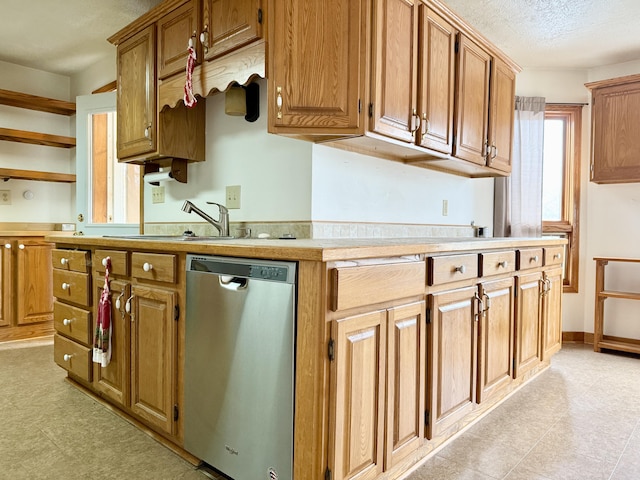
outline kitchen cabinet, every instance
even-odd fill
[[[485,165],[509,173],[511,169],[510,159],[514,103],[515,99],[515,73],[501,60],[494,57],[483,48],[464,34],[459,34],[456,118],[456,139],[453,151],[454,156],[479,165]]]
[[[203,45],[205,50],[204,59],[208,60],[219,57],[239,48],[262,38],[263,12],[261,6],[261,0],[203,0]]]
[[[195,107],[188,108],[181,104],[173,108],[158,109],[156,31],[157,25],[153,23],[117,44],[117,59],[118,81],[117,104],[118,119],[117,126],[117,152],[119,161],[141,163],[152,160],[158,162],[175,158],[193,161],[204,161],[205,106],[203,101],[197,103]],[[171,23],[160,23],[164,40],[160,67],[165,73],[177,68],[173,45],[167,43],[169,34],[178,34],[185,28],[190,28],[191,22],[185,21],[172,30]]]
[[[514,376],[517,378],[538,365],[541,360],[540,343],[541,297],[543,292],[542,288],[543,276],[542,272],[534,272],[516,276],[516,322]]]
[[[189,42],[191,38],[193,46],[196,51],[196,58],[198,62],[201,58],[200,44],[197,37],[201,30],[201,11],[199,1],[191,0],[182,5],[160,19],[157,23],[157,56],[158,78],[162,80],[179,72],[185,73]]]
[[[640,157],[638,153],[640,146],[640,136],[636,135],[640,122],[640,75],[631,75],[623,77],[588,83],[584,86],[591,90],[592,120],[592,139],[591,170],[590,181],[600,184],[640,182]]]
[[[331,326],[331,407],[330,468],[334,479],[375,478],[383,471],[391,468],[421,445],[423,441],[425,388],[425,302],[420,301],[384,307],[380,306],[371,310],[334,319]],[[332,271],[333,293],[332,309],[336,311],[367,306],[374,290],[382,295],[378,300],[387,301],[391,298],[411,295],[424,290],[424,262],[412,262],[337,268]],[[345,300],[350,297],[354,300],[349,302]]]
[[[0,337],[7,340],[25,338],[32,336],[46,335],[51,332],[53,320],[53,294],[51,280],[52,272],[51,253],[54,245],[44,241],[44,237],[8,237],[0,240],[0,319]]]
[[[329,0],[321,2],[298,2],[294,0],[275,0],[269,3],[269,39],[268,86],[269,132],[283,134],[314,134],[332,135],[355,134],[362,131],[363,121],[361,114],[364,95],[364,73],[367,24],[367,3],[363,0]]]

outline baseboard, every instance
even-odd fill
[[[576,343],[593,344],[593,333],[585,332],[562,332],[562,339],[563,343]]]

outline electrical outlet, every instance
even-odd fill
[[[0,205],[11,205],[11,191],[9,190],[0,190]]]
[[[164,203],[165,201],[165,187],[163,186],[153,186],[151,190],[152,199],[152,203],[155,204]]]
[[[446,199],[442,201],[442,216],[448,216],[448,199],[447,201]]]
[[[241,188],[240,184],[235,186],[226,186],[226,207],[229,209],[237,209],[241,208]]]

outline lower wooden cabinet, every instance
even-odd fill
[[[333,322],[332,331],[334,358],[332,366],[331,426],[330,467],[334,479],[368,479],[376,477],[422,445],[424,434],[425,364],[425,302],[418,302],[348,317]]]
[[[0,238],[0,327],[7,327],[6,331],[0,330],[0,338],[7,340],[50,334],[53,328],[52,257],[53,244],[49,243],[38,237],[20,238]]]
[[[476,299],[478,292],[475,286],[452,290],[428,296],[430,322],[428,326],[428,403],[427,407],[429,414],[427,432],[427,438],[431,439],[438,435],[471,412],[476,402],[477,360],[478,305]]]
[[[542,299],[541,354],[541,359],[545,361],[549,360],[553,354],[561,349],[562,341],[562,303],[563,281],[563,269],[560,267],[544,271],[544,278],[545,288]]]
[[[542,282],[543,278],[542,272],[535,272],[516,276],[516,292],[515,337],[514,364],[514,376],[517,378],[537,366],[541,360],[540,331]]]

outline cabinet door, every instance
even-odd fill
[[[204,59],[208,60],[217,57],[262,38],[262,21],[261,0],[205,0],[204,11],[203,31],[206,38],[207,46]]]
[[[491,66],[491,58],[489,54],[464,35],[460,34],[459,40],[456,119],[456,138],[453,155],[459,158],[481,165],[486,165],[488,131],[489,95],[489,86]]]
[[[514,321],[514,282],[513,278],[481,283],[479,288],[484,307],[484,312],[479,321],[478,382],[478,404],[490,397],[511,382],[513,373],[513,343]]]
[[[375,3],[375,22],[372,82],[373,113],[371,130],[375,132],[408,142],[413,142],[414,129],[418,126],[418,118],[416,100],[418,44],[417,40],[418,12],[417,2],[413,0],[382,0]]]
[[[637,129],[640,124],[640,81],[627,84],[604,87],[593,90],[592,105],[592,162],[591,181],[598,183],[627,183],[640,181],[640,136]]]
[[[175,73],[186,70],[189,38],[193,38],[194,48],[199,51],[200,42],[197,37],[200,30],[200,10],[197,0],[192,0],[167,15],[157,22],[158,48],[157,54],[158,78],[163,79]],[[197,60],[201,58],[199,53],[196,53]]]
[[[110,285],[112,312],[111,316],[112,328],[111,346],[112,350],[110,363],[105,367],[94,363],[93,387],[99,392],[113,401],[125,407],[129,405],[130,351],[129,339],[130,317],[125,311],[125,304],[129,297],[131,289],[129,283],[112,280]],[[95,278],[94,283],[95,301],[93,318],[97,320],[98,316],[99,301],[101,297],[104,284],[103,278]],[[119,299],[120,308],[116,307]]]
[[[365,0],[327,0],[320,2],[301,2],[294,0],[273,0],[270,7],[269,50],[269,131],[273,133],[297,133],[318,131],[327,134],[358,133],[362,131],[359,111],[363,87],[364,47],[366,29]]]
[[[562,302],[563,280],[563,272],[562,268],[557,268],[552,270],[545,272],[544,277],[547,287],[543,299],[543,306],[541,335],[542,339],[541,353],[541,357],[543,361],[550,359],[553,354],[560,350],[562,343]]]
[[[140,286],[132,286],[131,325],[131,411],[141,417],[150,425],[170,434],[174,433],[174,419],[173,411],[176,395],[176,354],[177,347],[175,311],[177,296],[176,292]]]
[[[519,377],[537,365],[541,360],[540,347],[541,293],[542,272],[516,276],[516,289],[517,293],[516,304],[515,351],[514,378]]]
[[[151,25],[134,36],[119,45],[117,50],[118,70],[117,111],[117,144],[118,156],[120,160],[133,156],[155,151],[156,147],[156,52],[155,48],[156,44],[155,25]]]
[[[507,173],[511,173],[511,159],[515,101],[515,72],[503,61],[494,57],[492,64],[490,101],[491,105],[491,114],[489,138],[491,139],[487,165]]]
[[[388,310],[387,358],[387,411],[386,428],[385,471],[419,447],[424,437],[425,383],[425,322],[424,318],[425,302],[420,302]]]
[[[465,416],[473,410],[476,398],[477,358],[477,307],[475,299],[477,292],[476,287],[468,287],[429,296],[429,302],[431,321],[429,325],[427,350],[429,376],[428,395],[429,420],[427,438],[431,439]]]
[[[420,39],[418,103],[418,110],[421,120],[420,128],[417,132],[416,144],[447,154],[452,153],[453,133],[453,118],[455,78],[455,43],[457,31],[452,25],[425,6],[420,5]]]
[[[19,239],[17,243],[16,256],[16,288],[19,293],[16,297],[16,317],[18,325],[49,321],[53,321],[53,289],[52,278],[53,274],[52,261],[52,255],[53,245],[42,240]]]
[[[331,404],[333,429],[329,451],[331,468],[334,480],[342,480],[356,478],[360,480],[376,478],[383,470],[385,382],[386,311],[383,310],[335,321],[332,326],[332,337],[335,343],[334,349],[335,358],[332,364],[332,400]]]
[[[0,323],[0,327],[11,325],[13,295],[13,259],[12,251],[14,247],[10,239],[0,239]]]

